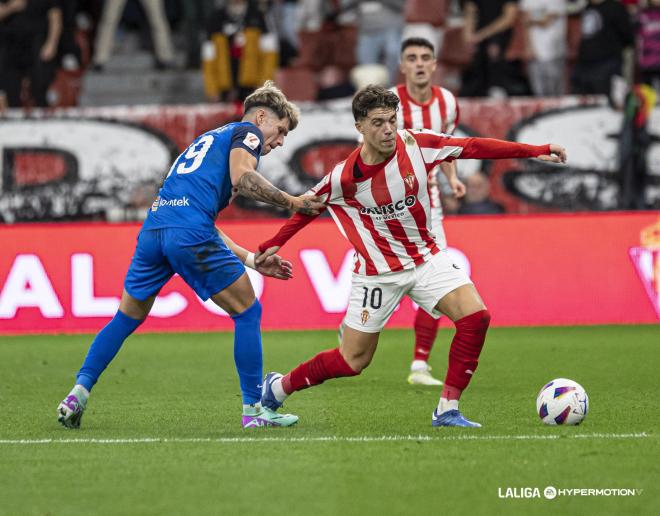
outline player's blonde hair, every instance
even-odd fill
[[[299,108],[288,100],[282,91],[277,87],[273,81],[267,80],[263,86],[257,89],[244,100],[244,112],[247,113],[252,109],[262,107],[269,109],[275,113],[278,118],[282,119],[286,117],[289,121],[289,130],[295,129],[298,124],[300,113]]]

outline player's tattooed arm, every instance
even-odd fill
[[[256,164],[256,159],[243,149],[236,148],[231,151],[230,158],[230,174],[232,182],[237,193],[246,197],[307,215],[316,215],[326,207],[319,198],[312,196],[302,196],[296,197],[280,190],[273,185],[265,178],[255,170]]]
[[[293,209],[293,202],[292,197],[275,187],[257,172],[248,170],[243,173],[238,180],[235,186],[239,194],[260,201],[284,208]]]
[[[295,211],[307,215],[315,215],[326,207],[317,197],[311,196],[306,196],[294,197],[280,190],[274,186],[256,171],[247,171],[241,175],[235,187],[241,195],[263,202]]]

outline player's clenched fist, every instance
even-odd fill
[[[538,159],[555,163],[565,163],[567,159],[567,154],[565,148],[559,145],[555,144],[549,144],[550,154],[547,154],[538,156]]]
[[[322,202],[320,197],[308,195],[304,195],[297,197],[293,197],[292,206],[293,211],[306,215],[317,215],[325,209],[326,205]]]
[[[280,246],[274,246],[268,248],[262,252],[263,251],[259,250],[255,253],[255,263],[258,268],[263,264],[280,249]]]

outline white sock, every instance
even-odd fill
[[[243,404],[243,413],[247,415],[255,415],[260,412],[261,412],[262,408],[261,403],[259,402],[254,403],[256,404]]]
[[[84,386],[80,384],[76,384],[72,390],[71,390],[70,394],[76,396],[80,402],[81,402],[85,405],[90,395],[90,393]]]
[[[426,361],[420,360],[414,360],[411,365],[411,368],[410,368],[412,372],[420,371],[424,371],[428,370],[428,364]]]
[[[450,410],[458,410],[458,400],[449,400],[445,398],[440,398],[437,409],[437,414],[441,414]]]
[[[281,403],[289,396],[286,394],[282,386],[282,378],[280,377],[273,381],[271,385],[272,390],[275,397],[278,402]]]

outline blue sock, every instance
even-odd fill
[[[126,338],[143,322],[132,318],[118,311],[113,318],[97,335],[91,345],[87,355],[77,377],[77,383],[83,385],[89,392],[97,381],[99,377],[118,352]]]
[[[254,303],[245,311],[232,317],[235,324],[234,347],[234,357],[236,367],[239,377],[243,400],[243,404],[247,405],[259,402],[261,398],[261,386],[263,370],[262,347],[260,328],[262,309],[260,302],[257,298]]]

